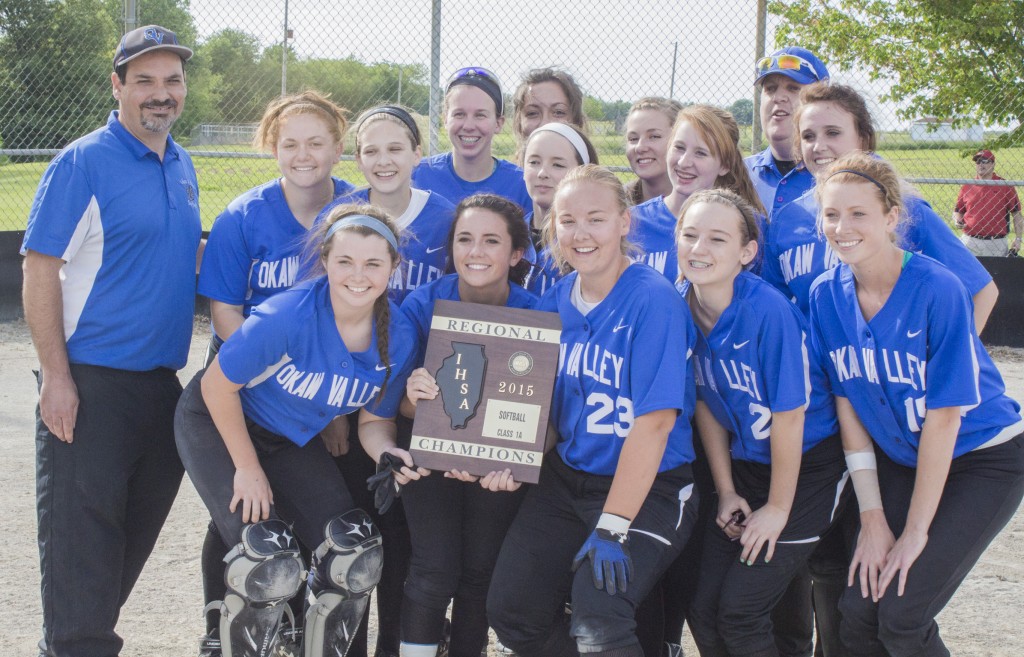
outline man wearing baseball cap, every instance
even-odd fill
[[[1010,254],[1017,255],[1021,247],[1024,230],[1024,218],[1021,213],[1021,204],[1015,189],[1011,186],[969,185],[961,186],[953,213],[953,222],[962,229],[961,239],[970,251],[977,256],[1003,257]],[[984,149],[977,152],[973,157],[976,168],[976,178],[980,180],[1003,180],[994,173],[995,157],[991,150]],[[1010,247],[1006,242],[1011,217],[1015,239]]]
[[[760,121],[769,144],[765,150],[749,157],[745,161],[756,189],[770,217],[773,210],[799,197],[813,185],[813,176],[798,162],[799,154],[793,152],[795,129],[793,118],[799,105],[800,90],[803,86],[830,79],[828,70],[818,57],[808,50],[797,46],[787,46],[758,61],[755,70],[755,86],[761,88]]]
[[[119,108],[111,113],[105,126],[73,142],[57,155],[44,173],[31,208],[22,249],[24,274],[23,303],[40,363],[36,433],[37,503],[43,618],[42,656],[114,657],[124,644],[114,631],[117,618],[152,549],[177,492],[183,472],[174,442],[173,417],[181,387],[175,372],[186,364],[192,327],[196,253],[201,234],[196,175],[189,155],[170,138],[169,130],[183,110],[186,93],[184,63],[192,54],[169,29],[153,25],[126,33],[115,53],[110,83]]]

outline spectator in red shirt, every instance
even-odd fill
[[[953,214],[953,222],[962,229],[962,240],[969,250],[977,256],[989,256],[1004,257],[1010,254],[1017,255],[1020,249],[1024,232],[1024,218],[1021,213],[1021,205],[1014,187],[969,184],[961,187]],[[994,173],[995,157],[991,150],[980,150],[973,157],[976,166],[977,180],[1003,180]],[[1011,216],[1015,235],[1015,241],[1008,247],[1006,239]]]

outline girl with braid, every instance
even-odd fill
[[[386,463],[386,489],[419,477],[407,452],[395,446],[395,419],[413,357],[413,340],[398,311],[387,298],[388,282],[399,262],[397,231],[387,215],[373,206],[335,207],[309,238],[316,251],[315,276],[261,303],[229,338],[206,370],[197,374],[183,395],[174,420],[180,456],[226,545],[234,546],[225,557],[227,592],[221,604],[220,634],[224,655],[263,657],[273,652],[287,600],[298,590],[304,568],[295,541],[315,547],[308,569],[309,602],[305,622],[305,655],[345,654],[381,571],[381,538],[366,512],[356,508],[347,485],[322,441],[312,439],[336,417],[359,411],[359,441],[373,460]]]

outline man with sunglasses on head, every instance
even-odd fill
[[[962,242],[976,256],[1004,257],[1008,255],[1019,255],[1024,231],[1024,217],[1021,212],[1021,204],[1015,189],[1010,186],[980,185],[969,184],[961,187],[953,213],[953,221],[962,231]],[[976,168],[976,178],[980,180],[1003,180],[994,173],[995,157],[991,150],[979,150],[973,157]],[[1010,247],[1006,242],[1011,217],[1015,239]]]
[[[770,218],[774,210],[799,197],[813,185],[813,177],[797,160],[794,145],[795,127],[793,117],[798,107],[801,88],[806,85],[829,79],[828,69],[813,53],[801,47],[787,46],[758,61],[756,65],[755,86],[761,89],[760,121],[769,145],[766,150],[744,159],[758,194]]]

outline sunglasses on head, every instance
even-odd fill
[[[788,54],[773,56],[767,56],[758,61],[756,67],[758,75],[763,75],[771,71],[782,71],[789,70],[798,71],[803,70],[811,75],[816,79],[820,79],[817,72],[809,61],[799,56]]]
[[[489,80],[496,84],[500,85],[496,76],[493,72],[481,67],[465,67],[455,71],[449,78],[446,86],[450,86],[454,82],[460,79],[471,78],[481,78]]]
[[[979,158],[974,160],[976,164],[990,164],[994,162],[994,160],[985,158]]]

